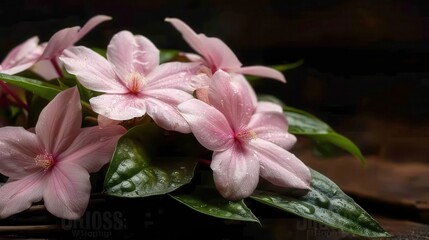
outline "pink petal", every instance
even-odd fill
[[[236,130],[247,124],[255,110],[254,100],[254,96],[250,93],[247,85],[245,85],[238,81],[234,82],[231,81],[231,76],[227,73],[219,69],[213,76],[212,80],[209,84],[209,100],[210,104],[223,113],[234,130]]]
[[[217,38],[210,38],[202,34],[196,34],[187,24],[180,20],[176,18],[166,18],[165,20],[173,25],[182,35],[186,42],[208,62],[212,70],[224,69],[225,70],[232,68],[239,68],[241,64],[235,55],[229,47],[223,42]]]
[[[42,60],[37,62],[32,66],[31,70],[35,73],[42,77],[42,78],[46,80],[50,80],[58,78],[59,76],[50,60]]]
[[[175,18],[166,18],[165,21],[171,23],[182,35],[182,36],[189,45],[197,52],[205,58],[209,58],[210,53],[204,40],[199,37],[188,25],[179,19]]]
[[[255,113],[252,117],[248,125],[248,128],[255,132],[257,137],[273,143],[283,148],[287,149],[291,149],[297,140],[295,136],[287,132],[288,126],[286,117],[282,113],[276,112],[267,112],[263,112]]]
[[[93,111],[97,113],[113,120],[123,121],[124,120],[129,120],[136,117],[140,117],[146,114],[146,107],[145,100],[141,97],[130,94],[104,94],[99,96],[91,98],[90,103]]]
[[[199,142],[201,144],[206,148],[213,151],[222,151],[231,147],[233,143],[233,131],[224,116],[216,109],[197,99],[191,99],[179,105],[178,108],[182,115],[189,124],[193,133]]]
[[[155,67],[159,65],[159,51],[151,41],[144,37],[139,35],[134,36],[130,31],[121,31],[113,36],[107,49],[107,59],[115,66],[114,70],[123,81],[126,81],[128,75],[135,71],[143,75],[144,76],[151,72]]]
[[[22,72],[26,70],[31,67],[34,63],[34,62],[32,63],[28,63],[22,64],[6,69],[1,68],[1,65],[0,68],[0,73],[12,75]]]
[[[21,178],[37,170],[35,163],[35,157],[42,152],[36,135],[20,127],[2,127],[0,130],[0,173],[11,178]]]
[[[211,64],[213,70],[213,65],[216,70],[222,69],[223,70],[229,72],[230,69],[240,68],[242,64],[233,52],[224,42],[217,38],[209,37],[204,36],[206,35],[200,35],[200,37],[207,47],[207,52],[208,50],[210,59],[207,59]]]
[[[49,81],[50,80],[58,78],[59,76],[53,64],[50,59],[47,59],[43,60],[39,60],[29,69],[32,71],[43,78],[44,79]],[[37,46],[36,50],[32,51],[34,55],[38,56],[37,59],[39,59],[39,58],[46,48],[48,42],[44,42]],[[51,60],[56,61],[61,68],[62,67],[62,63],[58,62],[56,58]]]
[[[249,98],[252,103],[253,106],[257,106],[258,102],[256,93],[252,86],[243,75],[239,74],[230,73],[232,83],[233,81],[234,85],[236,85],[240,86],[241,90],[241,91],[246,92],[246,96]]]
[[[56,96],[41,112],[37,123],[35,129],[36,134],[44,146],[46,151],[54,155],[61,153],[72,143],[79,132],[81,126],[82,118],[80,96],[76,86],[63,91]]]
[[[63,29],[57,32],[52,36],[48,42],[47,46],[40,59],[40,60],[49,59],[53,59],[57,57],[67,48],[72,46],[92,29],[97,25],[104,21],[112,19],[109,16],[98,15],[90,19],[85,25],[82,29],[78,26]]]
[[[173,88],[178,89],[192,93],[195,89],[195,87],[201,85],[197,81],[204,81],[204,77],[199,77],[198,75],[203,68],[199,63],[189,63],[173,62],[169,62],[160,65],[156,68],[151,73],[146,76],[146,81],[144,88],[148,90],[168,88]]]
[[[179,112],[177,108],[177,104],[175,99],[166,99],[165,96],[162,96],[163,99],[149,98],[146,99],[147,113],[155,122],[159,126],[167,130],[180,132],[183,133],[190,133],[191,131],[190,127],[188,123]],[[177,94],[183,93],[182,91],[176,90]],[[192,98],[188,95],[188,99]],[[170,91],[173,93],[175,91]]]
[[[80,83],[87,88],[96,91],[110,93],[126,93],[129,91],[121,81],[117,80],[111,64],[104,58],[90,49],[85,47],[73,47],[64,51],[60,58],[68,72],[77,76]]]
[[[264,101],[260,101],[257,103],[257,107],[256,112],[276,112],[283,113],[283,110],[281,106],[277,104],[270,102]]]
[[[79,134],[67,150],[57,157],[57,161],[72,162],[86,169],[90,173],[99,171],[101,167],[110,162],[118,140],[126,131],[122,126],[117,125],[115,126],[107,127],[102,129],[97,126],[85,128],[81,129]]]
[[[29,175],[22,179],[17,180],[13,180],[9,179],[7,183],[0,187],[0,218],[5,218],[9,216],[23,211],[27,209],[34,203],[42,200],[42,194],[45,183],[44,175],[39,173],[35,173],[30,175]]]
[[[122,122],[122,121],[117,120],[113,120],[106,117],[102,115],[98,115],[97,117],[97,121],[100,128],[103,128],[111,126],[116,125]]]
[[[205,65],[209,65],[200,55],[192,53],[183,52],[179,52],[179,56],[181,56],[187,58],[189,61],[194,62],[199,62]]]
[[[260,172],[260,176],[264,178],[275,185],[282,187],[302,189],[310,189],[311,174],[307,166],[293,154],[273,143],[258,138],[248,142],[254,150],[259,159],[261,167]]]
[[[40,56],[41,52],[38,52],[38,43],[39,39],[35,36],[22,43],[11,50],[3,61],[0,68],[0,73],[11,74],[15,74],[23,71],[31,67],[37,60]]]
[[[242,67],[237,69],[231,70],[234,72],[243,74],[248,75],[263,77],[275,79],[285,83],[287,81],[286,80],[283,74],[279,71],[275,69],[263,66],[251,66],[247,67]]]
[[[211,165],[213,172],[214,181],[217,189],[224,198],[231,200],[240,200],[249,196],[253,193],[259,181],[259,162],[252,153],[242,149],[241,146],[236,146],[221,152],[214,152]]]
[[[43,193],[43,197],[44,203],[48,211],[54,215],[60,218],[73,220],[78,219],[84,214],[89,201],[91,189],[91,185],[88,172],[82,166],[67,162],[58,162],[51,171],[44,190]]]
[[[186,101],[193,98],[193,96],[187,92],[176,89],[163,88],[163,89],[146,90],[146,88],[142,93],[142,94],[145,98],[146,99],[155,99],[159,101],[163,102],[173,107],[177,107],[177,105]]]
[[[101,23],[112,19],[110,16],[102,15],[98,15],[93,17],[79,30],[76,41],[80,40],[83,36],[85,36],[88,32]]]
[[[77,40],[78,34],[80,27],[76,26],[74,27],[66,28],[59,31],[54,34],[50,39],[43,53],[40,58],[40,60],[53,59],[59,56],[62,52],[65,49],[72,46]]]

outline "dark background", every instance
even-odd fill
[[[105,48],[113,35],[121,30],[129,30],[136,34],[144,35],[153,41],[158,48],[170,48],[192,51],[174,28],[164,21],[164,17],[177,17],[188,23],[195,31],[220,38],[229,45],[244,65],[291,63],[300,60],[304,61],[302,66],[284,73],[289,83],[285,85],[268,79],[263,86],[258,85],[258,92],[275,94],[289,105],[309,111],[327,122],[338,131],[354,140],[366,154],[381,154],[401,160],[426,161],[425,153],[429,132],[429,77],[429,1],[382,0],[378,1],[364,0],[330,0],[318,1],[266,0],[238,1],[215,0],[199,1],[193,0],[171,1],[162,0],[152,1],[89,1],[75,0],[57,1],[27,0],[23,1],[1,1],[0,6],[0,47],[2,58],[15,45],[34,35],[38,35],[42,42],[47,41],[53,33],[65,27],[82,25],[91,17],[98,14],[111,15],[113,19],[98,26],[76,45]]]

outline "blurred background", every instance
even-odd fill
[[[258,92],[272,94],[282,99],[287,105],[305,110],[324,120],[338,132],[348,137],[357,144],[369,161],[369,170],[360,170],[358,161],[350,159],[321,163],[317,161],[312,166],[323,171],[349,193],[355,196],[364,204],[371,200],[375,210],[379,206],[385,207],[384,212],[401,209],[395,216],[409,219],[410,209],[414,210],[412,220],[428,222],[429,216],[429,62],[429,0],[384,0],[380,1],[362,0],[310,0],[304,1],[282,0],[258,0],[246,1],[208,0],[204,1],[190,0],[171,1],[163,0],[150,1],[114,0],[94,1],[72,0],[55,1],[39,0],[0,1],[0,55],[2,59],[13,46],[37,34],[42,42],[48,41],[51,35],[62,28],[73,26],[81,26],[91,17],[98,14],[111,15],[113,19],[98,26],[76,45],[105,48],[113,35],[123,29],[146,36],[160,49],[174,49],[192,51],[174,28],[163,20],[167,17],[177,17],[189,24],[196,32],[220,38],[233,50],[244,65],[268,65],[292,63],[302,61],[300,67],[284,72],[288,83],[284,84],[270,80],[256,86]],[[302,152],[303,160],[310,163],[309,156]],[[341,172],[335,166],[345,169]]]

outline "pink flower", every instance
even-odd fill
[[[58,58],[65,49],[72,46],[83,37],[91,30],[96,26],[103,22],[111,19],[110,16],[101,15],[97,15],[89,20],[82,28],[78,26],[71,27],[62,29],[54,34],[47,43],[40,44],[41,51],[39,60],[33,68],[32,70],[45,79],[49,80],[60,77],[59,71],[60,73]]]
[[[77,219],[83,215],[89,201],[91,186],[89,173],[96,172],[104,165],[110,161],[118,139],[125,131],[124,127],[116,126],[102,129],[95,127],[81,128],[82,117],[79,93],[76,87],[60,92],[42,111],[35,128],[35,133],[26,130],[21,127],[6,127],[0,128],[0,173],[8,177],[7,183],[0,187],[0,218],[4,218],[27,209],[34,203],[43,200],[47,210],[57,217],[69,219]]]
[[[193,54],[187,54],[191,61],[201,61],[212,70],[213,73],[220,69],[229,73],[233,73],[258,76],[263,77],[272,78],[280,81],[285,82],[285,78],[283,74],[275,69],[263,66],[256,66],[242,67],[242,64],[233,52],[224,42],[217,38],[207,36],[203,34],[197,34],[186,24],[182,21],[176,18],[166,18],[165,20],[170,23],[178,30],[189,45],[198,53],[202,56],[202,58]]]
[[[22,43],[15,47],[8,53],[6,57],[2,62],[0,66],[0,73],[9,74],[11,75],[19,73],[28,69],[35,64],[37,60],[40,56],[40,48],[38,45],[39,40],[37,36],[35,36]],[[15,104],[18,106],[28,110],[27,105],[21,98],[19,93],[20,89],[15,87],[11,87],[2,81],[0,79],[0,105],[4,106],[8,106],[11,104]],[[6,95],[10,95],[11,98],[7,98]]]
[[[197,75],[201,69],[201,65],[197,63],[190,63],[170,62],[159,65],[159,50],[146,38],[140,35],[134,35],[127,31],[121,31],[113,37],[107,49],[107,60],[93,51],[85,47],[76,47],[66,50],[60,58],[68,72],[77,76],[82,85],[89,89],[105,93],[90,99],[91,106],[96,113],[113,120],[127,120],[147,114],[162,128],[186,133],[190,132],[189,126],[177,109],[177,105],[192,98],[192,92],[195,88],[193,83],[199,75]]]
[[[23,71],[29,68],[37,61],[41,54],[37,54],[38,48],[38,44],[39,40],[38,37],[34,36],[14,48],[10,51],[6,57],[2,62],[0,66],[0,73],[3,73],[12,75]]]
[[[231,81],[230,75],[218,69],[209,85],[208,98],[210,105],[197,99],[192,99],[177,106],[191,127],[193,133],[199,142],[206,148],[213,151],[211,166],[216,187],[223,197],[232,200],[238,200],[250,196],[258,185],[259,176],[278,186],[291,188],[308,189],[311,177],[309,169],[294,155],[287,150],[295,143],[296,138],[287,132],[288,125],[280,107],[271,103],[263,102],[256,105],[249,89],[242,81]]]

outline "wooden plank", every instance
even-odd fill
[[[261,239],[268,238],[272,239],[307,240],[341,240],[345,239],[350,240],[365,240],[369,239],[354,235],[335,229],[326,226],[310,220],[299,218],[274,218],[270,219],[261,219],[262,228],[248,224],[243,230],[243,235],[249,239]],[[410,240],[419,239],[429,239],[429,225],[419,223],[405,220],[400,220],[377,216],[373,217],[381,224],[384,229],[393,236],[389,238],[376,238],[379,240],[402,240],[406,239]]]
[[[379,217],[375,219],[383,226],[386,231],[394,236],[388,240],[410,239],[408,240],[417,239],[429,239],[429,225],[414,222],[410,221],[393,219],[387,218]]]
[[[303,151],[296,154],[298,157],[311,167],[325,175],[336,183],[345,192],[373,202],[384,203],[387,209],[388,206],[400,206],[406,209],[416,211],[419,217],[424,221],[429,221],[429,164],[418,162],[395,162],[384,159],[377,156],[366,156],[368,166],[364,166],[352,156],[343,156],[331,158],[322,158],[314,156],[310,151]]]

